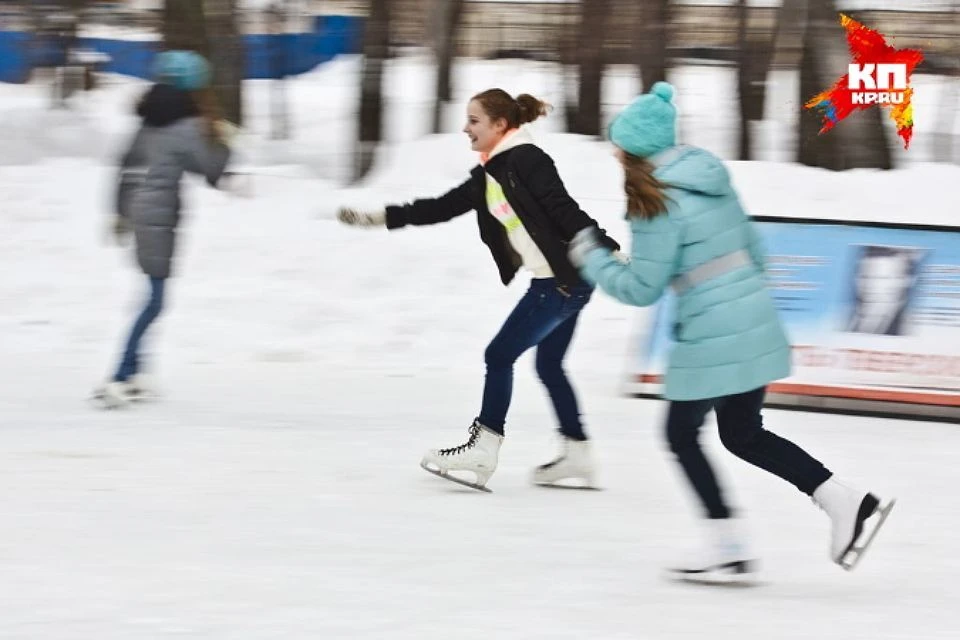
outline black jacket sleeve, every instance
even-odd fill
[[[541,149],[533,145],[527,145],[513,150],[517,153],[516,164],[519,179],[549,218],[557,225],[565,241],[569,242],[578,232],[589,226],[597,227],[602,245],[617,251],[620,247],[617,242],[607,236],[605,231],[599,227],[598,223],[582,210],[574,199],[568,193],[560,177],[552,158]]]
[[[407,204],[386,206],[387,229],[393,229],[409,225],[426,225],[444,222],[463,214],[475,208],[475,203],[472,197],[473,187],[471,183],[472,178],[437,198],[419,199]]]

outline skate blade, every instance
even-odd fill
[[[89,403],[95,408],[103,410],[119,410],[127,407],[128,403],[114,399],[103,393],[95,392],[88,398]]]
[[[430,473],[446,480],[483,492],[492,493],[492,490],[483,485],[474,482],[470,482],[457,477],[447,472],[436,469],[432,469],[425,464],[421,463],[421,468]]]
[[[875,513],[879,513],[879,517],[871,530],[867,533],[865,538],[862,543],[858,545],[855,543],[845,554],[841,559],[839,563],[845,570],[851,571],[858,565],[864,554],[865,554],[896,503],[896,499],[891,499],[887,504],[879,507]]]
[[[699,572],[689,572],[667,569],[666,576],[670,581],[703,586],[713,586],[737,588],[746,588],[759,586],[760,582],[755,571],[719,570],[711,570]]]
[[[159,396],[153,393],[141,391],[137,391],[135,392],[131,392],[127,397],[127,402],[133,404],[142,404],[154,402],[158,400]]]
[[[555,489],[573,491],[602,491],[602,488],[591,484],[562,484],[558,482],[541,482],[533,481],[533,483],[536,487],[550,489]]]

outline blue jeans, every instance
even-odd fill
[[[147,303],[135,321],[125,347],[122,359],[114,378],[115,381],[125,381],[139,371],[139,356],[140,344],[145,333],[149,327],[162,311],[165,285],[166,280],[162,278],[149,277],[150,293]]]
[[[668,443],[699,498],[709,519],[729,518],[732,514],[723,497],[717,480],[699,445],[698,438],[700,429],[708,412],[713,409],[716,413],[721,443],[734,455],[789,482],[802,492],[809,495],[832,475],[821,463],[795,444],[763,429],[761,411],[766,389],[762,387],[748,392],[717,398],[699,400],[670,402],[666,427]]]
[[[480,414],[477,419],[481,424],[502,435],[512,395],[514,362],[529,348],[537,345],[536,370],[550,397],[563,434],[575,440],[587,440],[580,418],[577,399],[564,371],[562,363],[572,338],[580,312],[590,299],[593,289],[585,285],[560,291],[554,278],[532,279],[529,288],[485,350],[486,377]]]

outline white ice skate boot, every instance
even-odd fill
[[[127,398],[132,402],[147,402],[158,399],[159,395],[154,378],[148,374],[141,373],[137,373],[130,378],[127,382]]]
[[[561,449],[556,458],[550,462],[539,466],[533,471],[533,483],[540,486],[582,489],[595,489],[594,478],[595,473],[591,446],[590,441],[578,441],[561,435]],[[570,480],[576,484],[561,484],[561,482]]]
[[[132,399],[130,385],[128,382],[113,381],[111,380],[95,388],[91,397],[91,401],[102,408],[111,409],[125,408],[129,405]]]
[[[831,477],[815,490],[812,497],[814,502],[827,513],[832,522],[831,535],[830,556],[832,560],[847,570],[852,570],[865,552],[887,517],[895,502],[894,499],[882,505],[879,499],[872,494],[854,489]]]
[[[482,491],[491,492],[485,485],[497,467],[499,450],[503,440],[503,436],[494,432],[475,420],[468,430],[469,437],[466,443],[452,448],[429,450],[422,459],[421,467],[429,472],[451,481]],[[475,481],[472,482],[450,474],[455,471],[467,471],[475,474]]]
[[[694,583],[749,586],[756,583],[758,562],[748,551],[740,523],[737,519],[705,519],[706,544],[687,561],[676,563],[667,569],[667,574],[671,579]]]

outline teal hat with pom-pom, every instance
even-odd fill
[[[649,93],[640,95],[617,116],[609,127],[609,136],[611,141],[629,154],[640,157],[647,157],[676,144],[676,127],[677,111],[672,101],[675,91],[673,86],[667,82],[659,81],[652,86]]]
[[[211,73],[209,64],[203,56],[193,51],[183,50],[172,50],[159,53],[154,60],[153,69],[157,82],[167,84],[181,90],[190,91],[202,89],[209,85]]]

